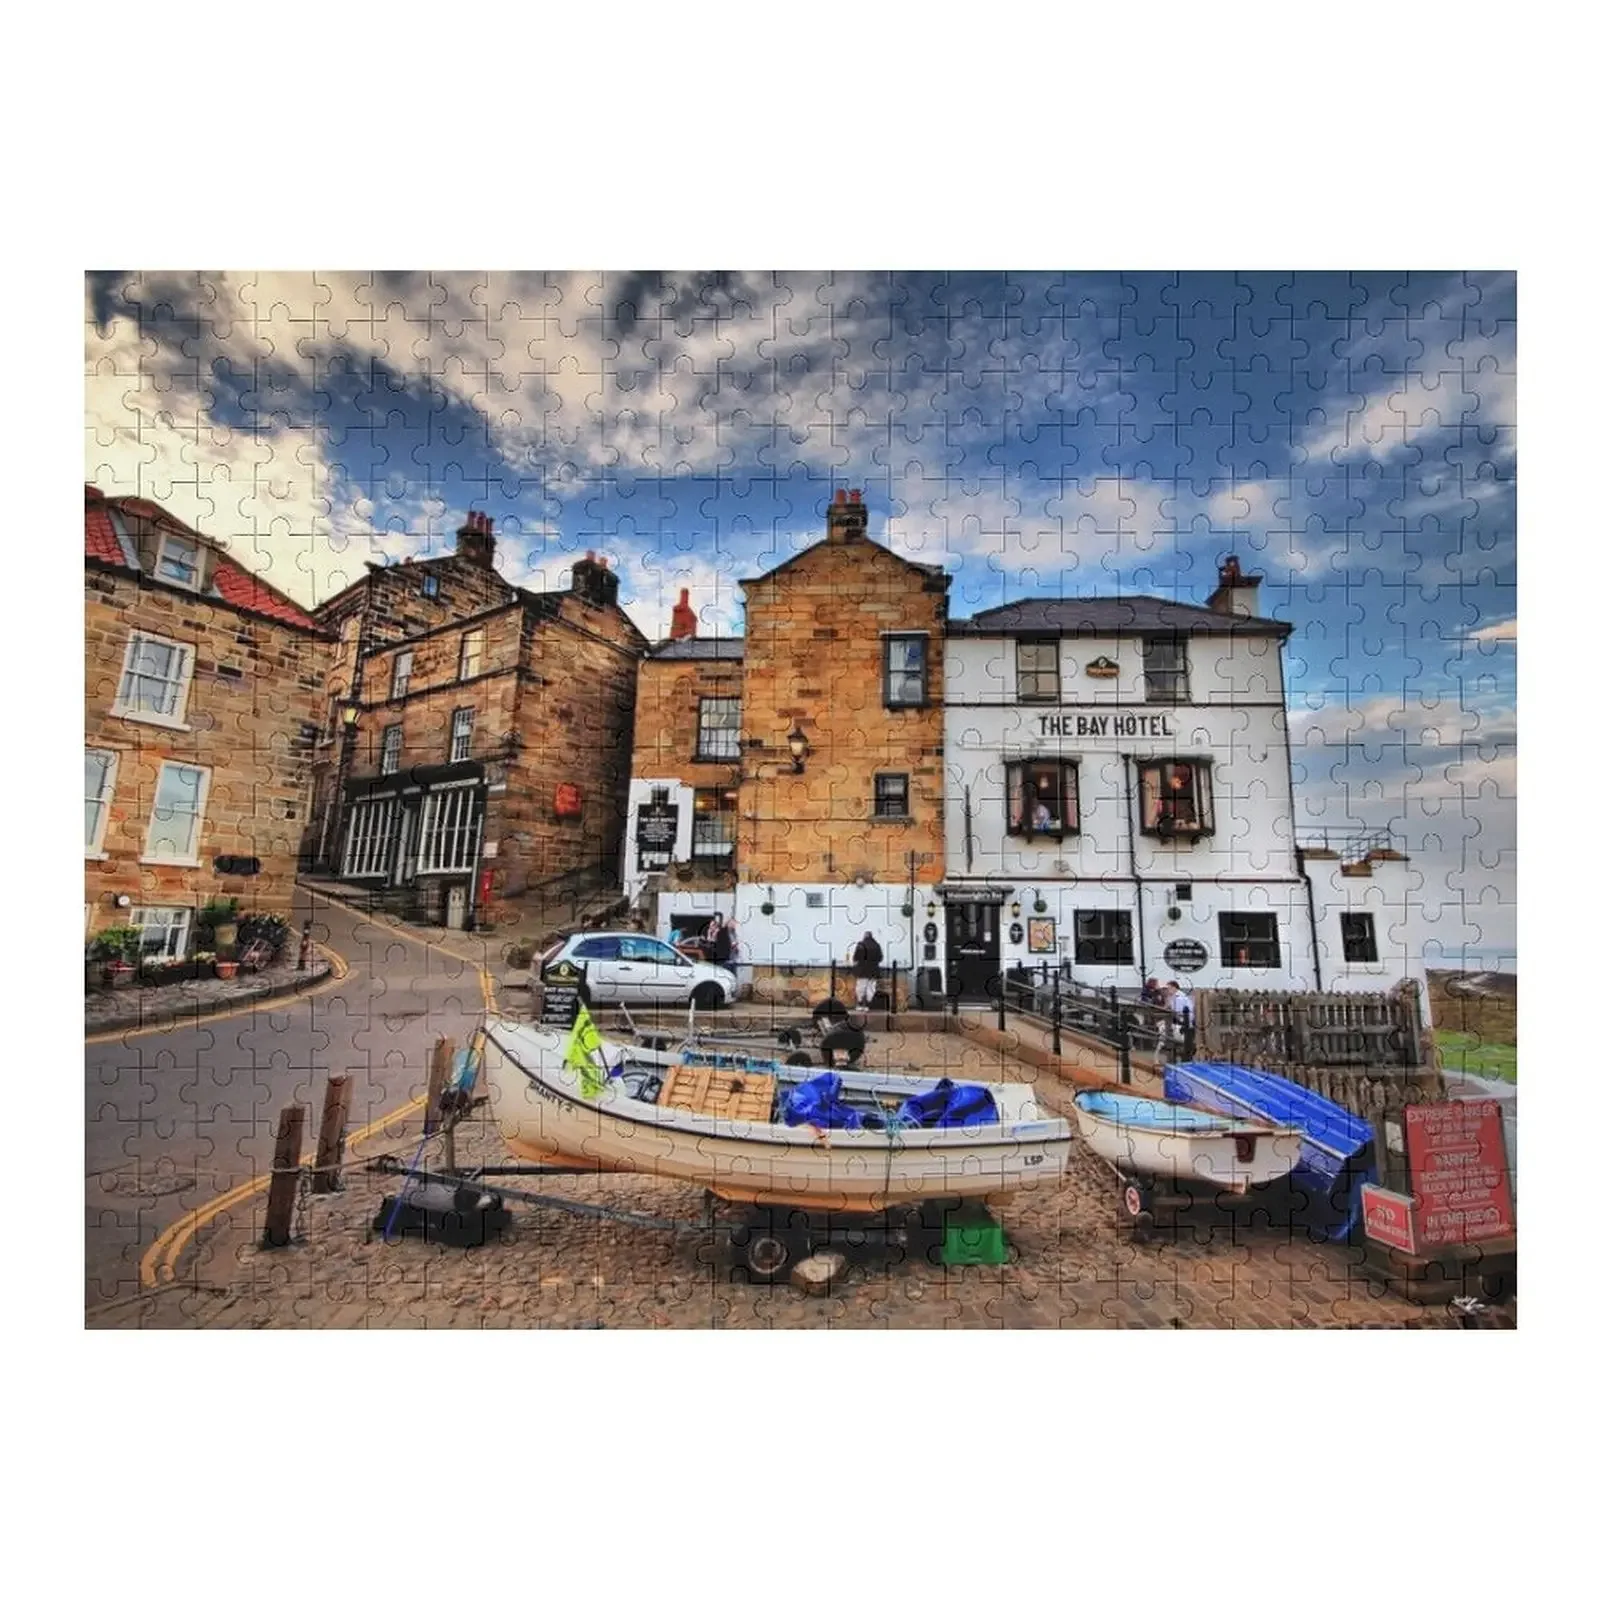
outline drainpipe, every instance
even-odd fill
[[[1143,883],[1137,865],[1134,799],[1134,778],[1133,757],[1123,754],[1126,822],[1130,859],[1130,874],[1135,887],[1136,903],[1135,922],[1138,940],[1139,975],[1142,984],[1148,975],[1146,958]]]
[[[1324,989],[1320,950],[1319,922],[1311,878],[1305,864],[1303,849],[1297,845],[1295,850],[1298,872],[1305,888],[1311,937],[1311,948],[1316,992],[1321,993]]]

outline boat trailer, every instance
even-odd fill
[[[943,1236],[946,1213],[957,1209],[958,1201],[943,1199],[871,1214],[808,1213],[797,1208],[746,1206],[733,1219],[715,1216],[717,1197],[710,1189],[702,1191],[700,1215],[694,1219],[663,1217],[485,1181],[494,1178],[538,1179],[601,1176],[601,1169],[541,1164],[479,1166],[464,1172],[419,1171],[391,1153],[365,1163],[367,1171],[403,1176],[400,1192],[385,1198],[369,1227],[368,1238],[418,1234],[434,1242],[469,1248],[486,1243],[509,1227],[514,1205],[562,1212],[585,1219],[678,1234],[692,1234],[721,1242],[731,1251],[733,1270],[752,1283],[776,1283],[786,1278],[791,1268],[818,1249],[831,1248],[855,1255],[869,1254],[902,1259],[922,1246],[932,1255]]]

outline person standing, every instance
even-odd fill
[[[875,998],[883,957],[883,952],[870,929],[855,947],[853,954],[853,971],[856,982],[856,1000],[858,1007],[865,1010],[870,1008]]]
[[[712,930],[708,930],[709,938],[707,953],[710,960],[718,965],[731,966],[733,958],[734,943],[732,930],[728,922],[718,917]]]

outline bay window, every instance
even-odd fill
[[[1078,766],[1076,760],[1050,759],[1007,763],[1007,833],[1030,838],[1037,834],[1057,836],[1076,834],[1079,830]]]
[[[1163,838],[1193,838],[1214,833],[1210,762],[1195,760],[1142,761],[1138,764],[1141,825],[1141,832]]]

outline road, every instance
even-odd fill
[[[85,1310],[137,1292],[140,1260],[165,1229],[227,1191],[270,1170],[278,1112],[294,1103],[306,1106],[309,1159],[328,1077],[345,1073],[354,1080],[349,1126],[354,1129],[397,1108],[423,1090],[432,1043],[442,1033],[464,1043],[483,1015],[483,994],[478,968],[301,890],[293,913],[296,925],[311,917],[316,940],[340,953],[351,968],[345,980],[278,1004],[124,1038],[109,1036],[86,1041],[85,1119],[86,1139]]]

